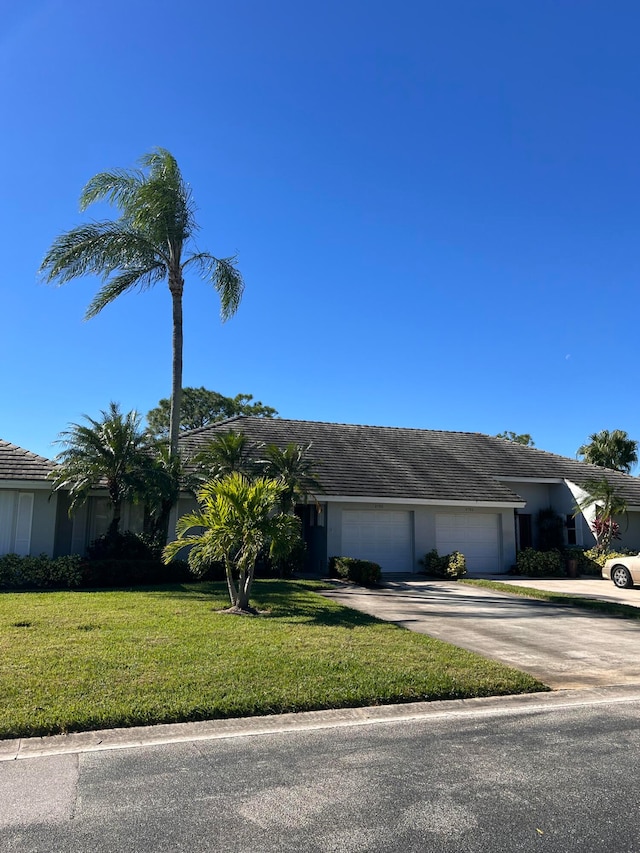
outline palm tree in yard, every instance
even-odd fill
[[[194,467],[193,477],[201,484],[213,479],[219,479],[228,474],[235,472],[241,473],[250,478],[253,472],[254,465],[251,458],[251,454],[254,446],[242,432],[231,431],[227,433],[219,433],[202,447],[200,451],[192,457],[191,462]]]
[[[119,532],[123,502],[133,500],[143,496],[150,460],[147,434],[141,429],[141,417],[134,411],[125,414],[121,412],[117,404],[112,402],[107,411],[102,411],[100,420],[85,416],[87,425],[72,423],[69,429],[61,433],[58,443],[64,447],[54,460],[58,464],[51,475],[54,489],[69,491],[71,513],[86,501],[91,490],[105,483],[113,512],[108,532],[111,536]]]
[[[300,522],[295,516],[278,511],[284,486],[276,480],[260,477],[252,481],[237,471],[205,484],[197,495],[201,511],[182,516],[177,525],[177,540],[168,544],[163,553],[167,564],[184,547],[190,546],[188,557],[189,564],[195,574],[202,574],[212,562],[223,561],[231,604],[229,611],[235,613],[256,613],[249,603],[257,558],[267,550],[272,560],[284,559],[300,541]]]
[[[290,442],[283,450],[274,444],[267,445],[264,449],[264,459],[259,462],[265,476],[276,479],[283,484],[283,491],[281,499],[281,511],[293,513],[296,503],[305,502],[308,497],[322,488],[315,471],[315,462],[308,454],[312,444],[305,446]]]
[[[182,384],[183,321],[182,306],[185,273],[193,269],[214,286],[220,296],[222,321],[236,313],[243,291],[243,280],[235,265],[236,257],[218,258],[208,253],[188,249],[198,228],[190,189],[184,181],[175,158],[166,150],[157,148],[140,158],[140,169],[128,170],[117,169],[95,175],[85,186],[80,197],[80,207],[83,211],[95,202],[108,201],[120,211],[120,218],[81,225],[57,237],[43,260],[40,271],[47,283],[63,284],[75,278],[90,274],[101,276],[103,284],[86,311],[85,319],[92,318],[123,293],[136,288],[144,290],[161,281],[167,281],[172,300],[173,344],[170,430],[169,436],[170,452],[177,454]]]
[[[625,473],[630,473],[633,466],[638,460],[638,442],[630,438],[626,431],[617,429],[612,431],[605,430],[592,434],[589,438],[589,442],[581,446],[576,454],[583,457],[583,461],[602,467],[613,469]]]
[[[618,524],[615,520],[615,516],[626,516],[628,507],[626,502],[606,479],[590,479],[581,485],[585,495],[577,503],[574,515],[590,511],[595,513],[591,526],[595,536],[598,549],[605,551],[609,549],[613,538],[620,538],[618,534],[619,528]]]

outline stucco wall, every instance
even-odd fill
[[[640,552],[640,512],[628,512],[626,517],[621,517],[616,519],[620,526],[621,540],[613,540],[612,547],[620,546]]]

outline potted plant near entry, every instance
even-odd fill
[[[578,578],[579,574],[578,573],[581,553],[576,549],[572,550],[570,549],[565,552],[567,577],[572,578]]]

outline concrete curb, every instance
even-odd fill
[[[640,702],[640,684],[616,686],[499,697],[490,697],[318,711],[178,724],[166,724],[134,728],[125,728],[0,741],[0,761],[9,761],[65,754],[75,754],[176,743],[345,727],[404,722],[448,717],[499,716],[548,712],[578,706]]]

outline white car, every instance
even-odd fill
[[[619,588],[631,588],[636,584],[640,584],[640,554],[636,556],[617,557],[607,560],[602,571],[602,577],[609,579]]]

